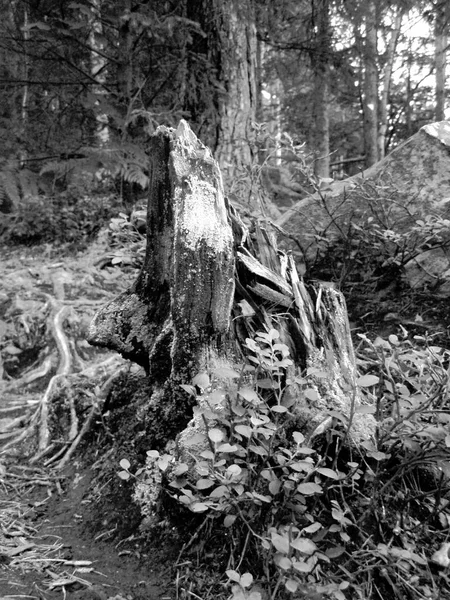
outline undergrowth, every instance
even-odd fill
[[[13,213],[3,214],[0,229],[1,242],[10,245],[26,245],[30,246],[45,243],[77,243],[89,241],[119,211],[120,203],[114,195],[94,195],[78,197],[63,193],[54,197],[38,196],[30,197],[18,203]]]
[[[357,410],[377,416],[377,436],[356,446],[347,443],[348,415],[332,413],[336,424],[320,439],[308,440],[296,426],[292,401],[284,392],[282,382],[290,362],[288,347],[280,342],[278,331],[271,329],[247,340],[248,360],[240,373],[223,369],[213,374],[229,380],[226,389],[211,391],[209,374],[200,373],[184,389],[198,399],[196,414],[202,418],[205,430],[195,432],[178,458],[149,450],[147,466],[133,475],[128,459],[121,460],[121,479],[136,477],[141,491],[149,477],[162,484],[164,493],[179,505],[178,515],[186,511],[197,517],[195,527],[177,559],[177,595],[178,599],[224,597],[239,600],[296,598],[377,599],[403,598],[414,599],[449,597],[450,587],[448,578],[447,533],[450,523],[448,468],[450,436],[446,430],[450,416],[448,404],[448,364],[450,352],[432,344],[425,336],[411,340],[404,329],[401,335],[372,340],[362,335],[357,349],[362,377],[357,381],[365,401]],[[295,380],[306,396],[313,393],[308,372]],[[155,488],[146,493],[154,504]]]

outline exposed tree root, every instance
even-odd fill
[[[63,326],[74,310],[62,302],[61,290],[58,290],[59,301],[48,296],[48,303],[52,308],[47,325],[56,344],[59,359],[56,373],[51,378],[44,393],[37,405],[26,414],[14,419],[3,427],[3,439],[7,439],[1,450],[1,454],[23,452],[30,456],[30,463],[36,463],[44,457],[52,454],[45,464],[56,463],[57,468],[62,468],[70,460],[81,441],[91,428],[96,414],[100,413],[100,404],[104,399],[112,382],[121,371],[126,361],[115,355],[98,364],[88,364],[77,355],[74,341],[68,338]],[[8,385],[8,389],[17,389],[47,375],[55,362],[54,355],[46,356],[44,363],[20,379]],[[67,414],[69,425],[65,441],[52,439],[54,403]],[[76,395],[72,390],[81,384],[94,381],[98,383],[95,391],[84,394],[92,403],[85,418],[86,407],[77,411]],[[66,385],[73,376],[76,380],[73,385]],[[83,368],[74,373],[74,366]]]

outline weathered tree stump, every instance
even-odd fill
[[[184,430],[177,438],[182,441],[195,427],[184,429],[193,414],[193,400],[179,384],[189,384],[198,373],[208,373],[207,394],[223,385],[218,367],[238,370],[249,352],[244,341],[258,331],[278,330],[283,343],[288,346],[293,363],[286,376],[291,380],[309,370],[309,388],[314,387],[316,394],[305,396],[300,382],[286,387],[286,394],[291,394],[290,411],[307,435],[312,436],[329,426],[333,418],[331,411],[337,411],[348,418],[350,435],[355,440],[371,438],[375,422],[366,414],[362,420],[355,410],[360,401],[356,381],[356,367],[345,304],[342,295],[330,286],[306,284],[299,278],[293,258],[277,250],[274,233],[256,222],[248,229],[225,199],[220,171],[209,150],[195,136],[185,121],[181,121],[177,130],[160,127],[150,141],[151,177],[147,219],[147,249],[143,268],[133,287],[99,310],[91,325],[89,339],[92,344],[113,349],[144,367],[148,376],[149,390],[145,408],[153,414],[153,425],[147,428],[149,449],[160,434],[168,441]]]

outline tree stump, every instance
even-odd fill
[[[100,310],[91,324],[89,338],[91,344],[114,349],[145,368],[149,384],[145,410],[153,416],[147,431],[148,449],[158,440],[185,440],[201,425],[195,417],[186,430],[187,423],[193,418],[195,399],[182,388],[200,374],[207,376],[202,380],[196,379],[204,396],[226,384],[221,374],[230,370],[239,371],[250,351],[245,342],[257,332],[277,329],[282,342],[288,346],[292,363],[285,376],[292,382],[308,372],[310,394],[305,395],[301,381],[285,387],[291,414],[306,435],[313,436],[331,426],[334,410],[348,418],[350,436],[355,441],[371,438],[376,424],[370,415],[359,416],[356,410],[361,400],[356,383],[357,372],[344,299],[332,286],[305,284],[298,275],[293,258],[277,250],[275,237],[268,224],[253,223],[248,229],[224,196],[221,173],[209,150],[196,137],[186,122],[181,121],[177,130],[160,127],[150,140],[151,173],[147,218],[147,249],[143,267],[134,285]]]

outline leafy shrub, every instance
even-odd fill
[[[111,262],[113,264],[131,265],[135,267],[141,267],[144,260],[146,248],[145,226],[146,220],[146,211],[143,209],[135,211],[129,216],[124,213],[119,213],[118,216],[112,218],[109,223],[108,236],[109,243],[112,249]]]
[[[322,444],[308,442],[296,427],[289,402],[285,402],[280,381],[290,363],[287,347],[280,342],[277,331],[271,330],[246,341],[251,357],[241,373],[228,372],[229,386],[198,396],[198,389],[209,389],[209,375],[201,372],[185,390],[198,398],[197,414],[206,425],[188,442],[193,451],[175,460],[174,455],[149,451],[147,468],[135,473],[139,480],[144,474],[183,507],[202,520],[183,552],[201,535],[203,552],[208,542],[217,550],[215,568],[224,571],[234,600],[259,600],[268,593],[272,598],[295,597],[368,599],[376,588],[383,598],[406,593],[408,598],[434,597],[431,590],[447,584],[435,581],[428,565],[428,553],[446,542],[446,532],[450,524],[449,459],[450,436],[446,430],[450,414],[447,397],[449,353],[422,337],[410,340],[405,330],[402,335],[373,341],[362,335],[358,353],[362,375],[358,381],[369,403],[361,408],[377,415],[379,426],[377,438],[363,443],[360,448],[340,448],[338,429],[330,430]],[[119,477],[131,478],[130,464],[125,458]],[[311,392],[306,375],[298,380],[306,396]],[[190,589],[198,573],[190,563]],[[154,504],[157,493],[154,486],[147,496]],[[227,375],[222,368],[216,375],[223,378]],[[222,592],[228,583],[222,579]]]
[[[41,196],[30,197],[25,200],[21,200],[13,214],[4,216],[2,239],[3,243],[12,245],[16,244],[33,245],[48,242],[57,242],[61,243],[85,241],[97,233],[101,227],[117,212],[118,200],[111,196],[98,196],[75,198],[62,194],[57,197],[50,198]]]

